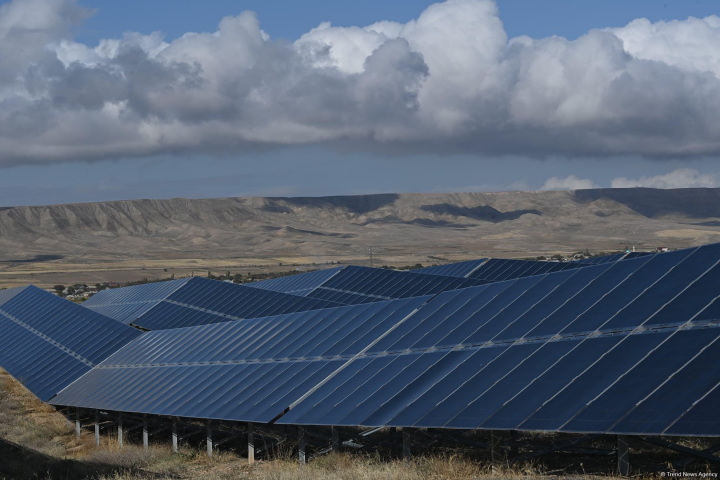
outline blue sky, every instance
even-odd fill
[[[516,151],[512,148],[456,147],[467,140],[452,141],[430,147],[428,153],[405,142],[391,145],[382,139],[376,147],[364,148],[362,137],[346,144],[316,142],[306,145],[292,141],[261,148],[225,148],[215,153],[212,148],[174,148],[142,154],[129,149],[86,156],[77,161],[72,155],[12,156],[3,165],[0,145],[0,206],[79,202],[135,198],[206,197],[256,195],[279,196],[305,196],[392,192],[490,191],[522,189],[623,186],[622,177],[645,186],[719,186],[717,155],[712,147],[702,151],[664,155],[651,148],[646,152],[634,144],[595,152],[576,145],[555,151],[540,141]],[[120,39],[127,31],[147,35],[159,30],[168,44],[188,32],[215,32],[222,17],[237,15],[246,10],[255,11],[261,27],[273,39],[284,39],[290,44],[322,22],[331,22],[334,27],[366,26],[383,19],[403,24],[417,18],[433,1],[339,2],[326,0],[274,1],[189,0],[182,2],[168,0],[138,1],[80,0],[80,6],[94,11],[86,20],[75,22],[64,38],[93,49],[103,39]],[[688,1],[615,1],[592,2],[561,0],[498,0],[499,14],[508,38],[526,35],[535,39],[558,36],[574,40],[595,28],[622,27],[638,17],[655,22],[720,14],[717,2],[704,0]],[[431,64],[429,70],[419,67],[420,75],[435,75]],[[407,57],[421,62],[424,57]]]
[[[369,25],[379,20],[389,20],[404,23],[415,18],[427,7],[436,2],[424,0],[398,0],[394,1],[370,0],[359,2],[324,0],[275,0],[271,1],[255,0],[236,1],[230,0],[154,0],[150,2],[143,0],[86,0],[81,3],[96,11],[95,15],[78,30],[78,41],[94,43],[101,39],[118,37],[128,30],[146,33],[158,30],[164,32],[172,40],[187,32],[214,31],[220,18],[247,10],[256,12],[264,29],[272,36],[293,41],[323,21],[328,21],[337,26]],[[509,36],[528,35],[535,38],[557,35],[572,39],[584,34],[591,29],[624,25],[637,18],[647,18],[652,21],[682,19],[689,16],[702,17],[720,13],[715,0],[605,0],[601,1],[571,0],[499,0],[500,14]]]

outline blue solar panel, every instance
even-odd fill
[[[675,267],[695,250],[690,249],[659,256],[650,257],[642,267],[634,272],[623,282],[609,292],[601,299],[578,317],[567,327],[567,331],[582,332],[594,331],[604,325],[631,302]],[[644,259],[627,261],[629,262],[640,262]]]
[[[16,287],[14,288],[0,290],[0,306],[12,299],[16,295],[24,290],[27,287]]]
[[[91,306],[86,307],[95,312],[109,317],[126,324],[130,324],[135,323],[138,318],[150,310],[157,306],[160,302],[154,301],[149,302],[127,303]]]
[[[649,259],[645,258],[630,262],[616,262],[598,276],[594,277],[587,287],[566,302],[525,335],[529,337],[553,335],[561,332],[578,317],[589,309],[615,288],[622,288],[625,281],[634,273],[644,266]]]
[[[709,392],[694,402],[690,408],[682,413],[663,433],[667,435],[684,436],[717,436],[720,429],[720,420],[717,415],[718,407],[720,403],[720,383],[714,386]]]
[[[594,398],[599,395],[621,375],[669,337],[674,332],[657,332],[659,333],[630,335],[604,354],[578,376],[573,378],[557,393],[549,399],[537,399],[537,410],[520,424],[516,427],[521,430],[540,431],[556,431],[569,421],[574,415]]]
[[[371,303],[272,315],[266,295],[284,295],[255,288],[252,295],[204,280],[178,290],[141,317],[181,318],[187,310],[224,318],[238,311],[262,311],[272,316],[150,333],[131,343],[59,394],[54,404],[167,415],[289,424],[486,429],[612,433],[644,432],[674,434],[697,428],[700,416],[718,405],[720,327],[710,322],[720,316],[720,303],[713,287],[720,278],[720,244],[672,253],[590,264],[490,260],[479,269],[490,283],[451,289],[464,279],[351,267],[344,268],[305,298],[295,296],[293,301],[320,301],[310,295],[361,296],[377,300]],[[425,291],[433,295],[382,302],[382,296],[408,296]],[[654,421],[648,420],[667,403],[674,403]],[[684,387],[687,393],[671,400],[671,391]],[[718,423],[701,431],[720,434]]]
[[[42,400],[47,400],[63,388],[136,337],[141,336],[141,332],[35,287],[31,286],[16,290],[11,300],[6,298],[0,308],[0,365]]]
[[[345,267],[334,268],[299,274],[268,280],[245,284],[246,286],[285,293],[295,293],[299,291],[311,290],[320,286],[339,272]]]
[[[322,288],[336,291],[363,295],[380,299],[393,299],[436,294],[443,291],[464,288],[477,285],[477,281],[453,277],[419,274],[411,272],[401,272],[383,269],[375,269],[351,266],[347,267],[323,284]]]
[[[638,402],[636,406],[608,431],[612,432],[657,435],[662,433],[677,419],[691,408],[695,402],[714,389],[718,383],[718,379],[713,375],[708,375],[709,371],[720,371],[720,351],[717,347],[717,328],[705,331],[708,342],[706,347],[695,352],[695,357],[676,373],[667,378],[665,382],[645,398]],[[690,345],[680,344],[680,351],[690,350]],[[679,336],[680,332],[672,339],[677,342],[676,338],[685,340],[685,336]],[[711,420],[715,416],[709,415],[706,419]]]
[[[720,255],[720,243],[696,249],[674,268],[654,283],[645,291],[631,302],[609,321],[603,325],[602,329],[615,329],[641,325],[655,313],[713,266],[717,262]],[[658,258],[668,257],[670,254],[664,254]]]
[[[120,288],[103,290],[99,292],[85,302],[84,306],[88,307],[102,305],[129,303],[147,302],[158,301],[164,299],[191,280],[191,277],[168,281],[145,284]]]
[[[179,329],[150,332],[120,351],[55,398],[53,404],[170,415],[266,422],[270,421],[292,402],[409,315],[428,300],[422,297],[398,301],[332,309]]]
[[[516,395],[508,397],[500,407],[479,426],[485,429],[509,430],[517,429],[519,425],[541,407],[545,401],[550,400],[573,380],[605,354],[617,345],[625,337],[619,336],[607,336],[592,339],[583,343],[581,348],[575,348],[540,375],[535,380],[526,384],[524,389],[519,391]]]
[[[642,360],[625,372],[614,371],[617,378],[604,392],[593,400],[559,430],[568,432],[601,433],[608,431],[628,412],[640,401],[697,355],[700,351],[718,338],[718,330],[697,329],[678,331],[653,350]]]
[[[149,330],[176,328],[197,325],[273,315],[339,306],[341,303],[250,287],[196,277],[179,280],[122,288],[100,292],[87,307],[124,323],[136,325]]]
[[[528,289],[524,291],[515,291],[521,295],[511,297],[507,296],[498,297],[479,310],[468,316],[458,315],[448,321],[448,333],[437,341],[438,345],[470,344],[476,338],[491,339],[508,327],[516,319],[521,317],[538,303],[550,294],[561,284],[571,278],[575,271],[559,273],[545,277],[528,278],[523,280],[516,280],[521,285],[529,285]],[[509,285],[509,281],[502,284]],[[504,303],[505,298],[508,303]]]
[[[488,382],[484,374],[482,380],[475,377],[470,380],[445,400],[449,406],[455,403],[453,408],[456,414],[448,421],[442,425],[450,428],[465,428],[469,425],[476,427],[480,425],[508,400],[518,394],[525,387],[577,346],[578,341],[566,340],[541,344],[531,355],[520,353],[523,358],[522,362],[504,376],[493,383]],[[517,352],[523,346],[514,346],[504,355],[493,363],[507,364],[506,356]],[[463,407],[463,396],[465,396],[464,403],[468,405]],[[467,390],[473,393],[466,396]]]
[[[486,257],[481,259],[473,260],[462,262],[417,269],[412,270],[413,273],[418,273],[443,276],[466,278],[475,270],[488,260]]]
[[[653,255],[656,253],[654,252],[630,252],[625,255],[624,260],[637,258],[644,257],[649,255]]]
[[[371,296],[333,290],[322,287],[319,287],[306,294],[306,298],[314,298],[321,299],[347,305],[354,305],[388,300],[387,298],[375,296]]]
[[[494,282],[550,273],[579,268],[583,265],[577,262],[558,262],[536,261],[495,259],[490,259],[484,264],[473,271],[467,278],[482,279]]]

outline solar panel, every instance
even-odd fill
[[[497,428],[498,419],[503,421],[506,428],[515,428],[542,407],[543,403],[548,400],[577,376],[582,367],[597,361],[599,355],[605,354],[605,362],[616,362],[611,366],[607,363],[602,364],[603,371],[610,372],[608,380],[613,381],[633,366],[643,355],[636,358],[625,349],[617,349],[608,356],[608,349],[620,340],[617,334],[604,337],[567,338],[549,342],[539,341],[528,343],[495,344],[477,350],[473,356],[464,358],[447,374],[451,361],[442,356],[446,373],[435,385],[422,382],[422,375],[407,383],[397,379],[391,385],[412,385],[414,393],[424,390],[423,394],[413,397],[406,393],[394,409],[385,406],[383,411],[395,413],[396,419],[376,413],[363,420],[341,408],[336,417],[330,405],[344,405],[343,400],[336,395],[347,395],[347,391],[338,387],[339,394],[322,390],[313,395],[325,394],[324,399],[308,398],[306,402],[317,401],[316,405],[293,409],[281,419],[281,423],[301,423],[414,426],[419,427],[478,428],[491,417],[495,417],[493,428]],[[541,386],[547,397],[523,397],[536,402],[534,406],[527,403],[515,404],[516,412],[506,411],[505,416],[494,415],[528,386],[543,378],[552,379],[550,372],[565,372],[564,380],[542,382],[533,392],[537,394]],[[671,333],[625,335],[628,340],[625,345],[637,354],[643,354],[660,344]],[[576,272],[585,276],[592,271],[597,272],[596,279],[613,271],[616,278],[637,271],[646,263],[647,259],[632,268],[626,266],[614,271],[608,267],[620,265],[609,264]],[[361,401],[356,405],[389,405],[392,399],[385,397],[390,386],[383,386],[385,393],[358,398],[352,395],[346,402]],[[589,382],[599,383],[598,370],[584,371]],[[572,412],[577,413],[592,397],[582,399]],[[556,430],[564,424],[556,422],[551,429],[538,424],[532,428]],[[425,310],[434,307],[432,301],[414,316],[422,316]],[[585,354],[584,363],[575,360],[580,353]],[[398,328],[414,324],[412,317]],[[564,402],[561,413],[573,409]],[[673,365],[668,364],[666,374],[672,375]],[[566,291],[563,298],[572,298],[572,291]],[[421,360],[406,359],[407,366]],[[576,391],[565,400],[579,398]],[[585,384],[578,382],[588,391],[597,394]],[[581,282],[588,288],[593,282]],[[444,298],[446,304],[456,298]],[[394,351],[396,346],[390,346],[387,351]],[[578,278],[569,283],[576,286]],[[443,322],[442,326],[449,330],[449,325]],[[402,352],[410,352],[414,348],[407,348]],[[565,304],[560,297],[556,303]],[[347,383],[357,384],[350,378]],[[364,374],[362,368],[357,375]],[[441,355],[442,351],[431,354]],[[513,426],[508,421],[516,422]]]
[[[53,404],[181,416],[264,422],[270,421],[290,403],[325,378],[422,305],[428,297],[410,299],[286,315],[188,328],[149,332],[101,364],[55,398]]]
[[[123,323],[128,324],[134,323],[138,318],[150,310],[156,307],[160,302],[158,301],[151,301],[149,302],[127,303],[103,305],[91,306],[86,307],[93,311],[111,318]]]
[[[561,271],[578,268],[585,266],[578,262],[559,262],[537,261],[494,259],[490,259],[482,265],[469,274],[467,278],[480,279],[493,282],[513,279]]]
[[[466,278],[475,270],[488,260],[487,258],[482,258],[480,259],[467,261],[417,269],[412,270],[413,273],[418,273],[443,276],[449,276],[453,277]]]
[[[120,288],[102,290],[87,300],[83,305],[87,307],[92,307],[102,305],[147,302],[159,301],[166,298],[178,289],[188,283],[191,279],[197,277],[187,277],[182,279],[144,284]]]
[[[58,405],[205,418],[307,425],[389,426],[470,429],[509,429],[552,432],[686,434],[720,435],[720,422],[699,426],[703,414],[712,417],[720,395],[720,369],[713,368],[720,360],[720,301],[714,291],[718,283],[720,244],[674,252],[584,266],[557,263],[543,270],[522,261],[488,261],[484,266],[487,280],[519,274],[518,278],[442,292],[447,283],[360,269],[345,268],[319,288],[368,296],[386,292],[401,296],[428,288],[441,288],[427,296],[294,313],[150,333],[134,341],[60,393],[52,402]],[[224,294],[177,291],[198,309],[212,304],[216,312],[259,306],[242,306]],[[672,392],[681,387],[688,392],[672,400]]]
[[[354,293],[338,291],[319,287],[306,294],[306,297],[311,298],[316,298],[335,302],[347,305],[354,305],[389,300],[387,298],[376,296],[363,295]]]
[[[312,290],[320,286],[339,272],[346,267],[337,267],[328,269],[294,275],[273,279],[249,283],[244,285],[251,287],[286,293],[296,293],[300,291]]]
[[[28,287],[17,287],[13,288],[0,290],[0,306],[9,301],[15,296],[21,292]]]
[[[630,433],[621,425],[617,428],[613,428],[635,405],[652,392],[672,375],[676,373],[682,377],[685,373],[684,366],[711,344],[717,340],[720,333],[717,329],[695,329],[677,331],[639,362],[618,378],[600,395],[594,399],[561,428],[561,431],[572,432],[599,432],[614,431],[618,433]],[[654,433],[660,433],[674,418],[669,419],[664,425],[658,425],[662,417],[654,419],[655,429],[649,424],[643,424],[642,428]],[[707,389],[698,392],[703,395]],[[677,415],[680,411],[676,410],[673,414]],[[716,348],[714,353],[719,353]]]
[[[623,259],[629,259],[638,258],[650,255],[654,255],[656,253],[654,252],[628,252]]]
[[[176,328],[189,326],[274,315],[300,311],[313,310],[341,305],[340,303],[279,292],[212,280],[199,277],[193,277],[172,281],[149,284],[103,291],[89,300],[93,301],[88,308],[127,324],[133,324],[149,330]]]
[[[378,297],[384,299],[408,298],[413,296],[432,295],[443,291],[468,287],[476,285],[480,282],[453,277],[447,277],[423,274],[418,274],[411,272],[400,272],[391,270],[349,266],[323,284],[321,288],[337,291]]]
[[[101,361],[141,334],[141,332],[35,287],[31,286],[13,290],[13,296],[4,296],[0,307],[0,366],[22,383],[39,398],[46,401]]]

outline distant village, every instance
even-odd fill
[[[68,300],[80,302],[86,300],[102,290],[119,287],[122,285],[112,282],[103,283],[92,285],[80,284],[80,283],[71,285],[73,286],[56,285],[51,288],[45,290]]]

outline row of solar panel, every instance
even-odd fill
[[[495,282],[532,276],[578,268],[580,265],[570,262],[553,262],[498,259],[491,259],[475,270],[470,274],[470,278],[475,279],[480,279],[491,282]]]
[[[248,318],[253,318],[291,312],[312,310],[340,306],[340,303],[279,292],[257,289],[225,282],[221,282],[198,277],[184,279],[103,291],[89,299],[83,306],[127,324],[133,324],[149,330],[180,327]]]
[[[310,290],[320,286],[325,282],[344,269],[346,267],[338,267],[311,272],[256,282],[247,285],[251,287],[286,293],[293,293]]]
[[[489,279],[492,272],[488,272],[490,265],[485,269],[479,270],[479,267],[486,263],[487,259],[474,260],[425,268],[414,270],[411,272],[418,273],[452,276],[466,278],[470,277],[475,278],[484,278]],[[512,270],[507,270],[500,280],[505,280],[522,276],[536,275],[543,273],[548,273],[575,267],[559,266],[556,264],[552,267],[547,266],[545,262],[510,260],[504,260],[496,259],[491,261],[494,265],[502,261],[508,269],[512,265],[518,266],[520,262],[526,262],[527,271],[523,271],[518,267],[513,275]],[[624,254],[618,254],[589,258],[573,262],[585,265],[588,264],[597,264],[610,263],[621,260],[641,257],[654,254],[654,252],[631,252]],[[495,273],[500,277],[500,270],[496,268]],[[531,264],[537,264],[534,270]],[[545,263],[545,269],[541,268]]]
[[[154,284],[142,285],[100,292],[85,303],[86,307],[127,324],[133,324],[149,330],[173,328],[251,318],[255,318],[299,311],[307,311],[343,305],[351,305],[434,294],[444,291],[487,283],[481,280],[419,274],[361,267],[345,267],[328,272],[311,272],[308,279],[303,275],[281,278],[286,288],[304,288],[322,281],[323,286],[286,293],[277,291],[281,286],[275,279],[271,289],[251,288],[247,286],[214,281],[198,277]]]
[[[409,299],[293,314],[267,318],[152,332],[148,333],[81,379],[55,399],[53,403],[93,408],[102,404],[113,410],[191,416],[207,418],[236,418],[241,414],[268,423],[290,402],[297,399],[291,396],[308,390],[417,309],[427,298]],[[251,395],[264,388],[275,394],[271,397]],[[300,359],[324,358],[318,361]]]
[[[488,260],[485,257],[480,259],[436,266],[412,270],[413,273],[417,273],[464,278],[467,278],[470,274]]]
[[[22,383],[39,398],[46,401],[124,345],[141,335],[139,331],[32,286],[1,291],[0,297],[0,366]]]
[[[538,430],[630,432],[629,428],[657,433],[688,434],[688,421],[699,416],[693,410],[702,411],[720,379],[719,370],[700,368],[720,354],[716,346],[718,309],[716,286],[720,271],[720,245],[706,247],[474,287],[423,298],[355,306],[147,334],[112,357],[56,397],[54,404],[158,414],[246,421],[270,422],[289,410],[278,422],[293,424],[379,425]],[[692,383],[682,405],[670,411],[661,407],[665,397],[644,405],[660,405],[662,421],[651,421],[642,404],[658,392],[666,395],[665,384],[681,380]],[[662,330],[631,333],[638,327],[666,327]],[[717,423],[701,431],[719,433]],[[688,375],[674,375],[680,369]]]

